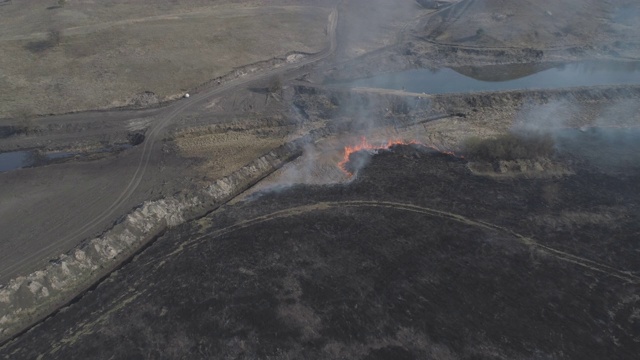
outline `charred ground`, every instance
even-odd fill
[[[348,186],[318,187],[300,186],[233,205],[172,231],[70,306],[0,348],[0,358],[76,358],[209,358],[298,358],[573,359],[632,358],[639,352],[638,275],[638,158],[600,147],[604,136],[588,133],[568,143],[567,154],[538,173],[511,170],[536,163],[489,159],[494,163],[472,167],[463,160],[403,147],[380,155]],[[565,125],[574,127],[599,126],[599,114],[613,102],[627,100],[631,115],[620,117],[618,109],[606,117],[625,129],[637,125],[637,87],[430,97],[371,89],[346,95],[323,89],[322,80],[341,80],[407,68],[568,61],[590,59],[637,59],[638,10],[632,0],[614,0],[610,6],[588,0],[576,12],[570,3],[490,0],[463,0],[446,12],[420,8],[413,0],[285,1],[277,4],[327,6],[296,22],[311,30],[310,19],[318,26],[304,45],[292,37],[287,43],[302,53],[290,55],[280,35],[259,43],[269,49],[255,57],[240,56],[252,65],[234,69],[203,55],[208,71],[194,62],[188,72],[164,71],[186,83],[142,75],[183,64],[183,60],[131,67],[141,77],[138,88],[127,78],[115,99],[65,80],[53,88],[67,103],[45,100],[37,95],[58,81],[56,72],[37,75],[43,87],[24,95],[8,86],[9,99],[27,103],[33,95],[47,107],[65,105],[66,109],[38,110],[34,113],[120,105],[142,107],[177,96],[206,80],[208,90],[249,73],[267,71],[320,48],[328,8],[338,3],[336,51],[316,68],[290,72],[276,90],[265,81],[231,88],[205,104],[192,106],[159,137],[143,184],[113,218],[148,199],[157,199],[222,177],[294,136],[327,125],[327,134],[360,132],[385,125],[393,136],[422,126],[428,143],[451,145],[471,134],[487,138],[510,129],[525,100],[543,104],[563,96],[580,106]],[[101,194],[102,202],[90,206],[95,213],[138,172],[140,146],[111,156],[36,168],[4,176],[5,203],[5,238],[30,248],[5,257],[21,260],[31,248],[43,248],[33,238],[60,246],[54,256],[73,245],[53,241],[92,214],[79,205],[87,203],[85,193]],[[46,150],[91,149],[118,142],[134,131],[146,134],[146,145],[163,108],[39,118],[15,105],[19,118],[2,120],[2,150],[41,148]],[[25,29],[10,26],[22,17],[8,15],[7,29],[28,33],[7,33],[2,44],[28,56],[30,62],[14,62],[17,75],[34,61],[56,67],[77,55],[90,69],[114,67],[101,54],[112,46],[137,59],[139,47],[111,41],[93,47],[103,34],[90,23],[63,33],[59,46],[33,56],[25,45],[39,40],[49,28]],[[166,33],[185,39],[184,34],[211,35],[209,21],[170,18],[134,23],[118,34],[124,39],[159,39],[145,47],[147,61],[165,50]],[[45,20],[55,13],[79,19],[67,10],[86,10],[81,1],[62,8],[36,11]],[[18,304],[43,288],[27,279],[17,290]],[[145,15],[116,0],[107,15]],[[168,11],[180,6],[210,5],[210,0],[171,2]],[[241,11],[265,14],[265,1],[249,1],[255,7]],[[99,75],[117,85],[121,68]],[[192,51],[212,50],[190,36]],[[591,164],[573,155],[582,153],[603,161]],[[10,85],[25,83],[11,74],[3,81]],[[12,9],[43,5],[44,1],[21,3]],[[105,217],[93,232],[103,230],[112,219]],[[82,215],[70,216],[60,209],[75,209]],[[269,25],[281,17],[269,16],[263,24]],[[244,52],[244,40],[233,43]],[[466,67],[461,72],[483,76]],[[635,132],[629,141],[637,149]],[[63,224],[56,216],[73,220]]]
[[[577,167],[575,176],[546,179],[495,179],[472,175],[465,160],[406,145],[378,154],[349,186],[300,186],[278,193],[268,193],[220,210],[199,221],[172,230],[127,265],[69,307],[2,348],[0,354],[12,358],[33,358],[42,353],[47,358],[173,357],[293,358],[432,359],[633,359],[639,350],[638,285],[637,243],[640,182],[637,175],[613,176]]]

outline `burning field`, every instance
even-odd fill
[[[36,65],[10,56],[15,73],[30,73],[44,81],[7,77],[11,96],[21,94],[10,86],[40,83],[40,90],[64,98],[68,103],[23,97],[4,113],[20,116],[3,124],[4,148],[13,151],[49,147],[47,151],[109,144],[130,134],[142,138],[139,146],[99,161],[77,161],[8,172],[4,209],[8,220],[5,259],[17,259],[2,276],[17,277],[0,286],[0,358],[17,359],[404,359],[462,360],[637,359],[640,352],[640,97],[637,32],[640,12],[631,0],[544,2],[492,0],[444,1],[383,0],[217,1],[215,9],[205,0],[134,6],[118,0],[98,20],[92,6],[76,1],[49,7],[4,2],[5,18],[20,22],[19,11],[30,11],[44,19],[58,13],[61,27],[15,28],[2,40],[13,52],[52,65],[55,71],[27,72],[22,68]],[[82,66],[62,66],[77,57],[107,91],[96,99],[86,81],[57,81],[69,71],[82,75]],[[36,114],[125,106],[139,108],[63,115],[34,120]],[[83,193],[100,195],[80,216],[68,216],[87,202]],[[144,71],[173,75],[153,86]],[[46,240],[48,249],[26,240]],[[80,231],[56,242],[76,227]],[[35,113],[18,106],[28,103]]]
[[[418,144],[418,142],[414,140],[409,141],[397,140],[389,140],[385,143],[377,145],[370,144],[365,137],[362,137],[360,142],[356,145],[352,146],[345,146],[343,158],[338,164],[338,166],[346,175],[350,177],[354,175],[358,169],[362,168],[364,165],[360,159],[364,159],[361,153],[360,156],[358,153],[362,152],[366,155],[372,155],[377,153],[382,150],[388,150],[397,145],[403,145]]]
[[[364,139],[333,162],[352,174],[354,160],[368,151],[371,161],[349,183],[330,186],[300,185],[264,193],[224,207],[196,222],[170,230],[154,244],[67,309],[50,318],[5,347],[2,354],[17,358],[122,357],[325,359],[634,359],[640,350],[639,281],[637,256],[639,235],[640,176],[636,174],[609,174],[573,161],[575,175],[546,178],[495,178],[473,175],[466,160],[419,145],[381,144]],[[570,161],[560,154],[558,161]]]
[[[297,122],[286,126],[314,129],[281,149],[287,160],[303,154],[278,170],[275,164],[256,186],[199,219],[168,229],[121,267],[53,315],[0,347],[0,358],[117,358],[430,359],[634,359],[640,350],[638,239],[640,235],[640,169],[637,100],[640,93],[636,87],[538,92],[447,95],[429,97],[336,92],[309,87],[291,89]],[[15,297],[40,288],[34,283],[25,283]],[[246,171],[257,178],[257,168],[251,164]]]
[[[439,152],[451,155],[456,156],[454,152],[446,150],[442,150],[433,145],[427,145],[415,140],[408,140],[410,141],[395,139],[390,140],[377,144],[371,144],[364,135],[358,144],[345,146],[342,160],[336,165],[350,178],[357,174],[357,171],[363,168],[368,162],[371,156],[383,151],[388,151],[395,147],[405,145],[410,145],[427,148]]]

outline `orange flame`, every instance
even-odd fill
[[[368,142],[365,137],[362,137],[360,143],[356,145],[352,146],[345,146],[344,151],[343,159],[338,163],[338,167],[346,174],[350,177],[354,174],[348,170],[346,166],[350,160],[351,154],[361,151],[375,152],[379,150],[385,150],[389,149],[393,146],[398,145],[404,145],[421,144],[414,140],[409,141],[399,140],[390,140],[385,143],[378,145],[373,145]]]

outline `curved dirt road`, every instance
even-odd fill
[[[385,201],[376,201],[356,200],[354,201],[343,201],[323,202],[310,205],[305,205],[282,210],[276,212],[240,222],[222,229],[211,231],[181,244],[178,249],[166,255],[167,258],[182,251],[186,248],[193,246],[203,239],[209,240],[235,231],[263,223],[316,211],[342,207],[350,207],[357,208],[362,207],[391,209],[422,214],[436,217],[507,234],[515,238],[519,243],[542,252],[561,261],[571,263],[586,269],[622,280],[626,282],[636,284],[640,283],[640,278],[630,272],[614,268],[608,265],[579,256],[544,245],[535,240],[507,228],[480,220],[475,220],[462,215],[426,207],[411,204]],[[158,261],[158,266],[162,266],[165,261]]]
[[[139,151],[139,157],[133,174],[120,191],[115,190],[110,192],[117,194],[112,202],[96,216],[78,228],[67,230],[68,235],[53,241],[17,259],[12,258],[10,253],[0,257],[0,284],[6,283],[10,279],[19,274],[25,274],[33,270],[34,264],[44,258],[58,256],[62,244],[70,245],[78,242],[93,232],[103,230],[100,226],[107,221],[113,221],[115,215],[129,211],[129,208],[124,207],[128,200],[137,190],[147,170],[152,154],[157,143],[162,139],[163,129],[187,109],[197,108],[206,104],[214,98],[228,91],[256,81],[263,80],[272,76],[292,71],[326,58],[336,50],[336,44],[337,8],[334,7],[329,15],[327,29],[328,46],[320,52],[294,63],[289,63],[277,68],[259,73],[247,75],[193,95],[189,98],[180,100],[164,108],[151,112],[156,114],[158,120],[152,123],[148,129],[146,138]],[[96,116],[110,116],[107,112],[105,115],[97,112]],[[149,112],[147,109],[140,112]]]

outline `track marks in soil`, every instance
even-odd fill
[[[276,75],[291,71],[324,59],[333,53],[336,48],[336,27],[338,15],[337,8],[334,7],[328,17],[327,32],[327,48],[298,62],[287,64],[281,67],[235,79],[227,83],[194,94],[189,99],[176,102],[168,106],[164,112],[159,115],[158,119],[148,131],[147,137],[140,147],[138,163],[130,180],[110,205],[94,218],[77,229],[73,229],[70,234],[61,239],[52,242],[48,245],[33,251],[23,258],[21,262],[5,268],[0,267],[0,272],[7,273],[15,273],[26,272],[34,260],[40,258],[48,251],[55,247],[81,239],[102,222],[107,221],[125,204],[127,199],[135,192],[142,181],[150,162],[152,153],[161,141],[163,131],[174,119],[188,108],[197,108],[207,104],[216,96],[238,87]]]
[[[47,353],[39,355],[38,359],[45,359],[47,355],[52,355],[59,351],[64,346],[72,345],[82,338],[99,330],[104,322],[108,320],[110,316],[138,298],[144,292],[139,292],[131,294],[127,292],[124,296],[119,297],[110,303],[110,306],[105,306],[106,311],[95,320],[85,323],[80,323],[75,330],[67,332],[71,335],[62,339],[58,342],[52,343],[50,349]]]
[[[523,235],[504,227],[480,220],[471,219],[462,215],[435,209],[411,204],[382,201],[339,201],[335,202],[325,202],[289,208],[243,221],[227,227],[206,233],[183,243],[175,250],[164,257],[167,258],[180,253],[185,249],[191,247],[204,240],[213,239],[223,236],[232,232],[259,224],[312,212],[347,207],[359,207],[380,208],[411,212],[437,217],[493,231],[505,233],[514,237],[517,241],[526,246],[544,253],[560,261],[568,262],[592,271],[614,277],[627,282],[636,284],[640,283],[640,277],[628,271],[620,270],[605,264],[582,257],[544,245],[532,238]],[[155,266],[160,267],[165,263],[164,259]]]

